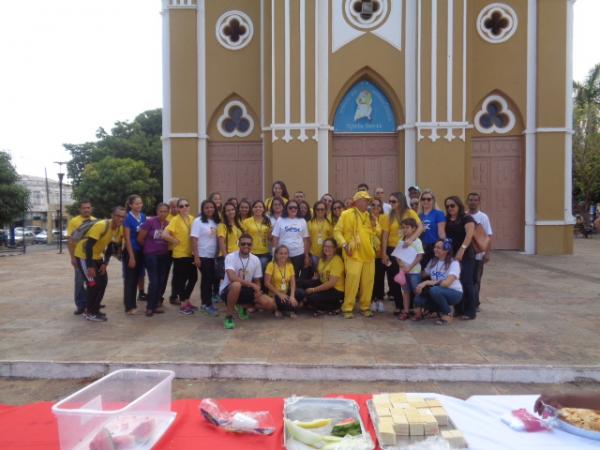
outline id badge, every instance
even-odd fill
[[[283,292],[287,292],[287,285],[285,281],[286,280],[282,280],[282,281],[280,285],[280,290]]]
[[[318,245],[323,245],[323,241],[322,237],[319,237],[317,240]]]
[[[247,271],[242,269],[240,269],[238,273],[239,273],[238,277],[245,280],[246,279],[246,275]]]

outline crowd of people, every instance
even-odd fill
[[[124,312],[130,316],[138,313],[137,305],[145,301],[145,315],[149,317],[163,313],[170,271],[171,275],[169,303],[178,307],[180,314],[188,316],[200,311],[215,318],[220,312],[217,303],[225,304],[224,328],[234,329],[234,316],[246,321],[255,311],[271,312],[276,317],[294,317],[303,310],[315,316],[340,314],[347,319],[353,319],[357,299],[359,313],[366,317],[385,312],[385,297],[394,301],[393,314],[401,320],[434,320],[437,325],[449,325],[454,318],[474,320],[479,310],[479,293],[484,265],[490,259],[492,230],[488,216],[479,209],[480,195],[474,192],[468,194],[465,206],[459,196],[448,196],[443,203],[444,212],[439,209],[433,191],[411,186],[407,194],[395,192],[386,197],[383,188],[377,186],[372,197],[367,185],[361,182],[352,198],[337,200],[327,193],[311,206],[301,190],[289,195],[284,182],[275,181],[270,196],[263,201],[231,198],[223,202],[220,193],[213,193],[201,203],[199,213],[194,217],[188,199],[178,197],[157,205],[154,216],[146,217],[140,195],[129,195],[125,206],[114,207],[110,219],[98,220],[92,216],[92,202],[80,201],[80,214],[68,222],[69,250],[75,274],[75,314],[96,322],[106,322],[102,301],[107,284],[107,266],[112,255],[122,261]],[[200,277],[200,303],[197,307],[192,297],[199,273]]]

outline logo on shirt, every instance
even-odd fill
[[[285,226],[284,229],[285,232],[293,232],[297,233],[301,232],[301,228],[296,226],[290,225],[292,226]]]

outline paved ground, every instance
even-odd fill
[[[514,252],[497,252],[486,270],[482,295],[482,312],[475,321],[454,323],[451,327],[437,327],[429,323],[399,322],[388,312],[372,319],[331,317],[287,319],[279,320],[265,314],[257,314],[247,322],[236,321],[237,328],[232,331],[223,330],[222,317],[215,319],[200,315],[182,317],[173,306],[163,316],[124,316],[122,304],[122,283],[119,264],[114,258],[109,270],[109,287],[105,300],[109,322],[91,323],[72,315],[72,270],[65,255],[56,255],[56,248],[36,248],[25,255],[0,258],[0,375],[19,375],[7,366],[11,362],[107,362],[128,364],[153,362],[172,363],[254,363],[258,365],[297,365],[376,368],[397,365],[431,368],[444,364],[499,368],[517,365],[536,367],[585,367],[600,370],[600,348],[597,344],[600,312],[600,275],[597,270],[600,239],[576,239],[575,255],[553,257],[527,256]],[[36,376],[35,370],[45,371],[44,366],[33,366],[27,376]],[[192,297],[199,304],[197,287]],[[232,375],[244,377],[244,372]],[[385,306],[391,311],[391,302]]]

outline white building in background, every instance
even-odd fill
[[[28,175],[20,175],[22,185],[26,187],[30,193],[30,206],[25,218],[25,226],[39,227],[43,229],[47,229],[50,222],[54,230],[60,226],[58,220],[59,214],[60,196],[59,181]],[[68,207],[73,204],[72,191],[72,186],[63,182],[62,190],[63,216],[63,229],[66,225],[68,214]]]

